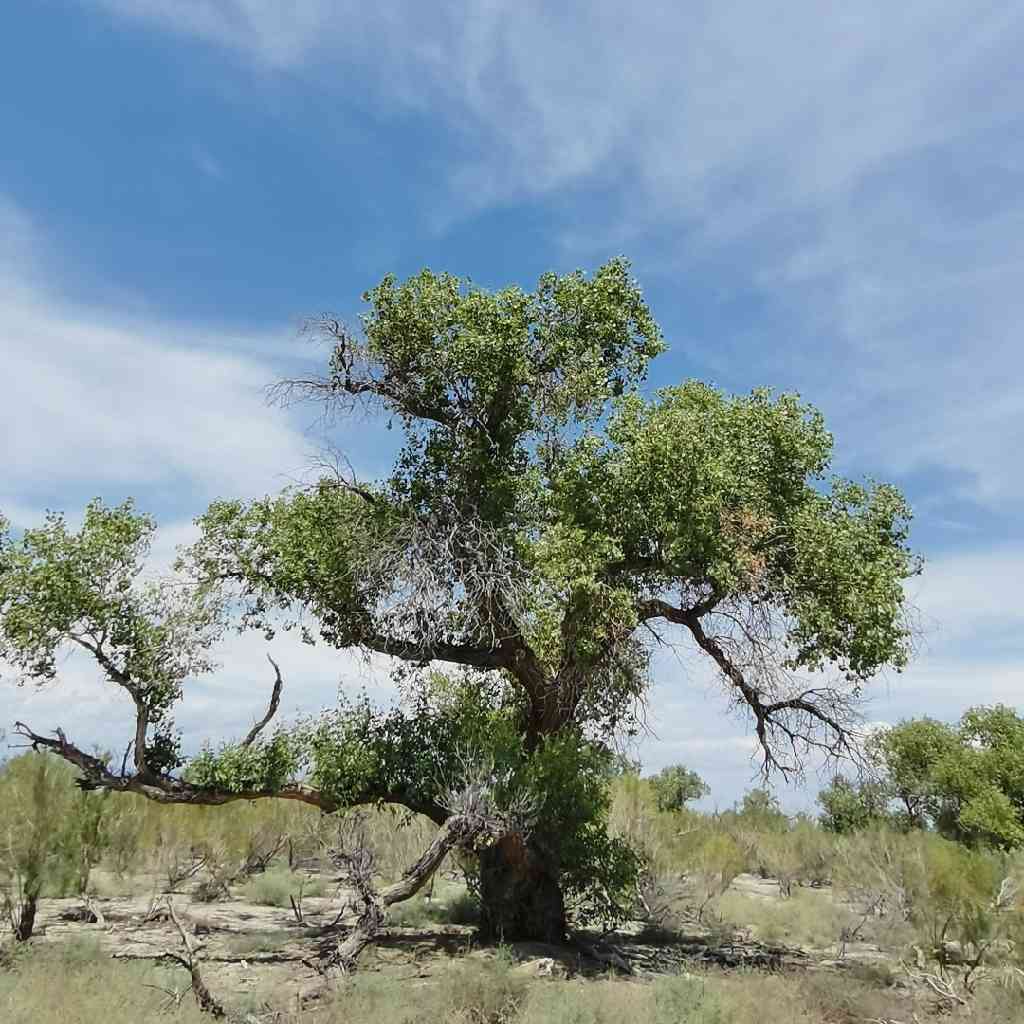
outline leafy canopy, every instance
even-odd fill
[[[85,649],[136,704],[134,772],[118,774],[71,743],[17,728],[38,747],[54,750],[82,769],[89,787],[136,791],[163,801],[210,803],[277,794],[327,809],[385,799],[444,820],[447,780],[467,755],[492,764],[509,807],[540,802],[534,829],[553,847],[552,861],[570,889],[629,888],[630,858],[606,838],[608,739],[639,724],[635,714],[646,693],[652,651],[658,644],[687,642],[712,659],[736,708],[750,716],[768,768],[798,769],[809,747],[831,754],[847,753],[860,688],[882,665],[901,667],[908,657],[903,582],[919,568],[907,545],[909,508],[894,487],[829,478],[832,441],[819,413],[796,396],[761,390],[735,397],[696,380],[642,394],[648,364],[666,345],[626,261],[619,258],[592,274],[544,275],[532,293],[515,287],[490,292],[448,275],[425,271],[401,283],[390,276],[369,293],[360,333],[325,315],[309,324],[332,348],[325,377],[282,383],[277,396],[320,400],[342,418],[363,405],[399,427],[403,443],[390,473],[364,481],[340,464],[312,485],[252,501],[217,500],[200,519],[201,537],[179,562],[191,586],[147,583],[140,574],[154,524],[131,507],[90,503],[77,533],[57,514],[16,540],[0,530],[0,654],[35,681],[53,679],[64,646]],[[280,672],[267,714],[243,741],[205,750],[182,774],[168,723],[187,677],[206,671],[230,600],[244,628],[300,627],[308,641],[390,655],[413,683],[407,704],[385,712],[359,702],[268,736],[264,732],[280,698]],[[457,683],[447,696],[422,671],[439,662],[455,667]]]
[[[880,734],[874,742],[895,793],[913,822],[932,825],[949,838],[972,842],[983,842],[1006,848],[1024,845],[1024,718],[1011,707],[1000,705],[968,709],[955,727],[927,718],[906,721]]]
[[[886,820],[903,828],[935,829],[950,840],[1009,849],[1024,845],[1024,719],[1012,707],[1000,705],[968,709],[955,726],[929,718],[906,720],[893,727],[872,734],[866,745],[877,776],[855,784],[840,776],[817,797],[824,810],[822,823],[835,832],[856,831]]]
[[[137,513],[131,501],[110,509],[97,500],[87,504],[80,530],[72,531],[62,515],[48,512],[43,527],[25,530],[16,541],[7,530],[0,531],[0,658],[17,668],[23,678],[39,684],[53,680],[58,672],[58,656],[70,647],[84,650],[97,661],[109,681],[125,689],[138,707],[140,731],[136,738],[136,763],[142,768],[149,747],[148,769],[174,767],[177,760],[169,715],[186,678],[211,670],[210,649],[222,633],[224,623],[222,605],[213,594],[141,577],[155,527],[152,518]]]
[[[890,819],[889,808],[892,797],[891,788],[888,783],[869,779],[855,783],[840,775],[835,777],[830,785],[819,793],[817,799],[822,808],[821,824],[827,831],[839,834],[848,834],[886,823]]]
[[[701,777],[694,771],[680,764],[665,767],[650,780],[655,796],[658,811],[682,811],[687,803],[702,798],[710,793],[710,789]]]
[[[311,325],[333,345],[329,373],[323,379],[286,382],[279,394],[324,400],[343,415],[362,402],[397,420],[405,441],[390,475],[367,483],[340,469],[312,486],[252,502],[216,501],[201,520],[203,535],[186,560],[200,580],[234,583],[246,623],[268,629],[301,622],[309,640],[389,654],[416,665],[439,661],[505,674],[524,694],[523,725],[531,741],[569,726],[620,729],[645,691],[652,638],[675,626],[718,664],[738,703],[752,713],[767,763],[785,767],[773,747],[813,741],[836,753],[843,745],[858,687],[883,665],[903,666],[908,642],[902,582],[919,568],[906,543],[910,510],[894,487],[827,479],[833,441],[817,412],[794,396],[761,391],[734,397],[694,380],[644,398],[639,391],[649,362],[665,345],[625,261],[613,260],[593,274],[545,275],[533,294],[514,287],[493,293],[427,270],[402,284],[390,277],[369,293],[361,337],[327,316]],[[807,672],[831,672],[821,687],[806,683]]]

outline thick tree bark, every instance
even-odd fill
[[[553,858],[518,833],[508,833],[480,853],[481,930],[484,939],[506,942],[530,940],[557,943],[565,939],[566,921],[564,900]]]

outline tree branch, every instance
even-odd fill
[[[429,404],[411,393],[401,393],[388,387],[387,383],[372,377],[355,377],[349,372],[328,378],[310,379],[285,379],[274,384],[268,390],[269,399],[284,406],[303,399],[319,399],[327,403],[337,401],[343,394],[356,399],[368,396],[404,415],[433,422],[446,427],[458,426],[459,418],[453,411],[450,402]]]
[[[800,771],[799,763],[782,763],[774,747],[772,734],[782,734],[797,757],[797,747],[816,748],[831,757],[857,757],[851,739],[851,729],[844,717],[840,694],[830,689],[809,689],[797,695],[775,700],[766,699],[764,691],[750,682],[740,667],[731,659],[717,639],[705,631],[700,618],[714,610],[720,599],[715,593],[690,608],[678,608],[657,597],[641,603],[636,610],[641,623],[658,617],[685,627],[701,649],[713,659],[721,672],[754,715],[756,736],[763,752],[765,774],[774,768],[784,773]],[[789,724],[786,716],[803,716],[803,723]],[[819,730],[829,738],[818,736]]]
[[[713,658],[723,674],[736,689],[754,714],[756,733],[764,755],[764,769],[766,773],[774,767],[784,773],[799,771],[799,765],[785,764],[779,760],[771,742],[770,731],[777,730],[785,735],[794,751],[798,742],[822,750],[830,756],[856,756],[850,740],[850,729],[835,714],[831,714],[823,708],[821,703],[807,698],[822,691],[808,690],[797,696],[766,703],[759,689],[748,682],[739,667],[734,664],[714,638],[707,635],[698,617],[692,613],[682,613],[681,620],[700,647]],[[786,724],[784,717],[785,712],[801,713],[811,720],[810,727],[802,730]],[[815,723],[833,735],[830,743],[813,737],[813,727]]]
[[[150,710],[144,699],[144,691],[128,673],[118,668],[103,648],[100,642],[91,642],[78,634],[70,633],[70,639],[91,654],[107,674],[109,679],[119,685],[129,694],[136,708],[136,721],[134,743],[134,762],[137,775],[144,776],[149,772],[146,758],[146,741],[150,717]]]
[[[479,646],[433,641],[426,643],[417,643],[388,636],[377,632],[363,631],[358,635],[358,643],[372,651],[393,656],[405,661],[426,663],[435,660],[486,669],[495,669],[511,667],[509,653],[500,646]]]
[[[722,599],[720,594],[713,592],[707,597],[688,608],[677,608],[661,598],[654,598],[638,603],[637,608],[637,619],[641,624],[657,618],[662,618],[675,624],[686,625],[688,618],[692,617],[698,619],[713,611]]]
[[[79,769],[83,775],[75,782],[83,791],[102,791],[134,793],[161,804],[189,804],[199,806],[218,806],[240,801],[273,798],[300,802],[317,808],[328,815],[350,804],[343,804],[319,790],[300,782],[292,782],[277,788],[230,790],[197,786],[179,778],[150,772],[125,776],[112,773],[103,760],[87,753],[68,741],[62,729],[57,729],[53,737],[36,734],[24,723],[16,722],[13,731],[28,740],[33,749],[50,751]],[[439,824],[449,817],[448,811],[437,802],[412,799],[401,791],[379,789],[362,792],[351,804],[393,804],[402,806]]]
[[[169,952],[169,956],[189,971],[192,991],[201,1010],[218,1019],[226,1017],[225,1009],[211,994],[202,976],[197,955],[201,947],[197,947],[177,916],[172,899],[168,896],[166,903],[169,917],[178,933],[186,952],[185,957]]]
[[[276,676],[268,708],[263,718],[254,725],[240,745],[245,748],[251,746],[259,736],[262,731],[275,715],[278,710],[283,683],[280,668],[268,652],[266,658],[274,668]]]
[[[34,750],[49,750],[76,767],[83,773],[76,783],[84,791],[132,792],[163,804],[189,804],[215,806],[243,800],[251,800],[272,797],[306,803],[328,813],[338,810],[340,805],[317,790],[302,783],[290,783],[277,789],[217,790],[197,786],[180,779],[151,773],[119,776],[110,771],[104,761],[85,752],[67,740],[63,730],[57,729],[54,738],[37,734],[22,722],[15,722],[14,732],[26,738]]]
[[[348,866],[350,879],[363,906],[354,928],[334,950],[322,968],[326,978],[336,973],[349,974],[355,970],[360,953],[374,940],[385,922],[385,911],[389,906],[410,899],[426,885],[449,852],[459,846],[465,846],[495,826],[483,815],[470,812],[453,815],[445,820],[427,849],[414,864],[405,871],[401,880],[379,891],[373,885],[373,858],[369,851],[361,848],[352,852],[335,854],[336,858]],[[299,998],[314,998],[321,993],[316,989],[303,992]]]

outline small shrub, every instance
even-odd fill
[[[710,789],[701,777],[695,772],[679,763],[665,768],[650,780],[654,791],[658,810],[663,812],[682,811],[687,803],[702,798],[710,793]]]
[[[480,909],[478,901],[468,892],[463,892],[448,900],[444,912],[448,923],[460,925],[475,925],[479,923],[480,917]]]
[[[232,936],[228,941],[228,947],[232,955],[243,957],[250,956],[257,953],[273,953],[278,951],[284,943],[294,938],[294,933],[282,930],[265,932],[240,934]]]
[[[37,901],[42,896],[86,892],[91,868],[97,863],[105,843],[103,816],[106,800],[102,795],[79,793],[72,784],[74,773],[70,766],[48,754],[29,752],[14,759],[0,768],[0,878],[3,882],[0,906],[17,939],[25,941],[32,937]]]
[[[659,978],[651,983],[638,983],[614,980],[551,982],[535,984],[530,990],[515,1024],[620,1024],[625,1021],[653,1024],[733,1024],[732,1019],[725,1017],[716,991],[705,984],[703,977],[671,976]]]
[[[855,925],[857,918],[848,908],[833,903],[828,897],[810,890],[796,890],[790,899],[776,902],[746,896],[736,892],[729,892],[719,902],[718,909],[723,918],[736,927],[749,927],[757,939],[770,944],[794,945],[822,949],[836,946],[841,943],[844,932]]]
[[[395,986],[393,979],[358,973],[334,998],[331,1008],[338,1014],[327,1019],[343,1019],[349,1024],[378,1024],[381,1020],[393,1024],[519,1024],[529,988],[527,979],[515,974],[506,958],[499,957],[494,960],[455,963],[444,969],[433,983],[415,988]]]
[[[240,890],[245,899],[258,904],[283,908],[290,908],[290,897],[299,897],[301,884],[303,897],[322,896],[326,894],[327,887],[323,880],[301,876],[286,869],[273,869],[251,877]]]

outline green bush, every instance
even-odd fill
[[[428,899],[421,894],[408,901],[392,905],[387,912],[387,925],[399,927],[420,927],[449,924],[470,926],[478,924],[480,919],[479,902],[470,892],[461,891]]]
[[[991,707],[974,707],[965,712],[956,727],[927,718],[905,721],[872,737],[871,752],[885,768],[889,785],[901,804],[908,823],[917,827],[933,826],[948,838],[969,844],[978,843],[1008,849],[1024,845],[1024,718],[1014,708],[998,705]]]
[[[108,844],[107,811],[109,804],[105,794],[82,793],[73,786],[74,769],[52,755],[29,752],[9,761],[0,768],[0,878],[3,912],[18,938],[31,938],[37,901],[42,895],[61,896],[86,892],[90,875]]]
[[[650,780],[655,795],[658,811],[681,811],[687,803],[702,798],[710,793],[710,789],[697,773],[680,764],[675,764],[663,769]]]
[[[867,780],[856,784],[837,774],[829,787],[819,793],[817,799],[822,808],[821,825],[828,831],[838,834],[847,834],[883,823],[890,819],[888,808],[892,795],[890,786],[884,782]]]

